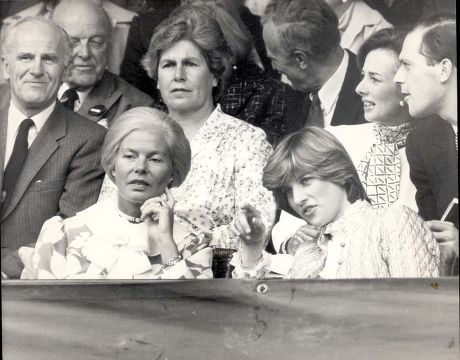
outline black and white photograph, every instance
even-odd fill
[[[460,347],[456,0],[0,0],[0,188],[2,360],[150,359],[372,360],[458,360]]]

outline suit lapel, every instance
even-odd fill
[[[8,116],[8,107],[6,107],[0,110],[0,189],[3,189],[3,180],[4,170],[5,158],[6,144]]]
[[[360,73],[356,64],[356,56],[347,50],[349,55],[349,59],[346,73],[342,87],[339,94],[337,103],[331,123],[332,126],[341,125],[356,124],[365,122],[363,114],[363,105],[360,96],[356,94],[355,90],[360,80]]]
[[[43,166],[49,159],[54,152],[58,149],[59,145],[57,141],[66,135],[66,119],[62,109],[62,106],[58,101],[52,113],[35,139],[30,148],[25,162],[23,170],[20,175],[13,194],[9,203],[2,215],[2,220],[9,215],[19,202],[36,175]]]
[[[117,80],[114,75],[106,71],[100,82],[94,87],[85,100],[78,111],[79,114],[93,121],[97,122],[102,119],[107,117],[106,115],[118,99],[122,96],[122,92],[118,88],[116,84]],[[106,109],[98,115],[92,115],[90,110],[96,107],[100,107],[102,105]]]

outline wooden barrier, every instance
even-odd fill
[[[459,289],[458,278],[432,279],[353,280],[341,281],[243,281],[224,279],[193,281],[2,281],[2,339],[4,360],[143,359],[147,360],[198,359],[278,359],[335,359],[346,360],[369,359],[428,359],[459,359]]]

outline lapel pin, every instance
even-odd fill
[[[103,105],[96,105],[96,106],[92,108],[88,111],[89,115],[94,116],[99,116],[103,114],[106,110],[106,107]]]

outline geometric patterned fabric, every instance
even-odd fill
[[[358,174],[373,207],[376,208],[388,207],[399,198],[400,185],[401,163],[399,149],[405,147],[407,136],[414,126],[414,122],[409,122],[393,127],[386,126],[381,124],[375,123],[373,128],[377,141],[371,147],[357,168]]]

